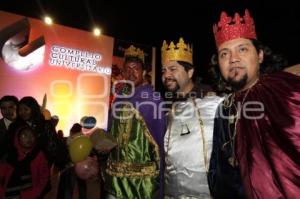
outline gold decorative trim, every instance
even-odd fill
[[[195,108],[197,112],[197,118],[199,122],[200,127],[200,131],[202,139],[203,151],[202,150],[203,154],[204,162],[206,173],[207,175],[208,173],[208,168],[209,170],[208,166],[209,168],[208,155],[207,143],[206,141],[204,129],[204,123],[201,117],[200,108],[201,107],[197,107],[197,102],[196,104],[195,98],[192,98],[193,103]]]
[[[109,161],[108,162],[106,171],[109,175],[119,177],[143,177],[147,176],[152,177],[158,176],[159,172],[157,169],[156,164],[155,162],[146,163],[142,164],[137,163],[121,162]]]
[[[139,119],[144,130],[143,133],[146,138],[149,142],[154,148],[154,162],[143,163],[143,164],[139,163],[125,162],[124,161],[120,162],[113,161],[109,158],[106,171],[109,175],[119,177],[133,177],[152,176],[150,177],[156,176],[159,174],[160,164],[160,156],[159,149],[158,145],[152,136],[148,128],[144,119],[138,111],[134,107],[130,107],[138,121]],[[120,133],[119,138],[117,141],[118,143],[118,147],[119,149],[120,141],[125,145],[126,148],[131,132],[132,124],[128,125],[127,124],[125,128],[124,126],[124,133],[118,129]],[[123,133],[125,136],[126,137],[123,137]],[[119,156],[119,150],[117,153],[118,153]]]
[[[142,124],[142,125],[146,131],[143,131],[145,136],[151,145],[152,144],[154,146],[155,158],[155,160],[158,164],[158,169],[160,165],[160,156],[159,149],[158,145],[152,136],[148,128],[144,119],[140,114],[134,107],[133,109],[135,113],[136,118],[140,120],[141,120]]]

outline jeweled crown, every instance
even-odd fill
[[[134,47],[136,46],[130,45],[130,47],[126,49],[125,50],[124,55],[125,59],[127,57],[136,57],[142,60],[144,64],[144,56],[145,58],[143,50],[142,50],[139,48]]]
[[[221,13],[220,21],[216,24],[213,25],[213,29],[216,45],[217,47],[221,45],[223,42],[238,38],[256,39],[257,37],[256,38],[255,26],[253,18],[250,15],[250,13],[246,8],[244,17],[239,17],[241,16],[237,13],[236,12],[233,19],[230,17],[224,12]]]
[[[192,48],[189,44],[185,44],[183,38],[180,38],[178,43],[175,46],[172,40],[169,46],[165,40],[164,39],[161,49],[161,54],[162,64],[163,64],[168,61],[183,61],[188,63],[193,64],[193,52]]]

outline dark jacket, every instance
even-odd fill
[[[0,159],[2,159],[5,153],[6,141],[7,134],[8,130],[7,130],[4,122],[4,118],[3,118],[1,119],[0,120]]]
[[[214,124],[213,147],[210,162],[210,166],[208,176],[208,181],[210,190],[212,195],[214,199],[241,199],[246,198],[243,188],[240,173],[238,167],[234,167],[230,165],[228,159],[232,156],[233,148],[231,144],[227,144],[223,147],[224,144],[230,140],[229,135],[229,127],[228,121],[220,117],[221,113],[220,111],[223,109],[223,115],[228,116],[228,110],[224,108],[222,102],[218,107]]]

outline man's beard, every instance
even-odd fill
[[[169,79],[164,79],[166,80],[162,83],[164,83],[164,87],[170,92],[174,93],[178,91],[180,88],[178,82],[174,79],[167,78]],[[175,82],[176,86],[174,88],[170,89],[168,87],[166,84],[168,84],[165,82],[169,81],[170,81],[170,80]]]
[[[231,86],[234,91],[238,91],[242,89],[246,86],[248,78],[248,75],[246,74],[238,81],[236,81],[232,78],[228,78],[228,80],[226,82]]]

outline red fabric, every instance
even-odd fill
[[[46,185],[49,179],[50,171],[48,167],[48,163],[43,153],[41,151],[33,161],[32,160],[31,166],[32,184],[32,188],[26,189],[25,191],[21,192],[21,198],[24,199],[34,199],[38,197],[42,192]],[[0,181],[2,181],[2,183],[0,183],[0,199],[3,199],[5,194],[5,186],[7,182],[13,171],[13,167],[6,163],[0,163]]]
[[[11,175],[13,170],[11,166],[9,164],[2,162],[0,162],[0,199],[4,199],[5,197],[5,186],[9,179],[10,175]]]
[[[244,187],[248,198],[259,199],[300,198],[300,77],[283,72],[275,74],[263,77],[249,92],[244,104],[250,101],[256,101],[261,102],[264,106],[264,115],[262,119],[246,119],[243,114],[237,125],[236,152]],[[244,91],[236,96],[236,100],[242,102],[248,91]],[[252,116],[258,115],[262,113],[246,112]],[[253,108],[258,105],[250,105]]]
[[[33,199],[37,197],[41,194],[45,187],[49,179],[50,171],[48,166],[48,162],[46,159],[45,155],[41,152],[40,152],[31,164],[32,184],[32,188],[22,192],[21,194],[21,198],[24,199]]]
[[[250,16],[250,12],[246,9],[245,14],[242,18],[238,13],[235,13],[234,17],[231,17],[227,16],[227,13],[223,11],[221,14],[220,21],[216,24],[213,27],[214,37],[215,35],[216,46],[218,47],[223,43],[230,40],[238,38],[242,38],[255,39],[257,38],[255,30],[255,26],[253,18]]]
[[[41,150],[37,155],[32,161],[30,167],[31,171],[32,183],[32,187],[21,192],[21,199],[35,199],[41,194],[45,187],[49,179],[50,173],[50,168],[49,170],[48,162],[43,152]],[[5,187],[14,169],[10,164],[1,161],[0,166],[0,199],[3,199],[5,195]],[[18,136],[15,136],[14,143],[17,150],[18,155],[18,159],[19,161],[25,158],[25,154],[22,149],[22,148],[19,144],[17,137]]]

